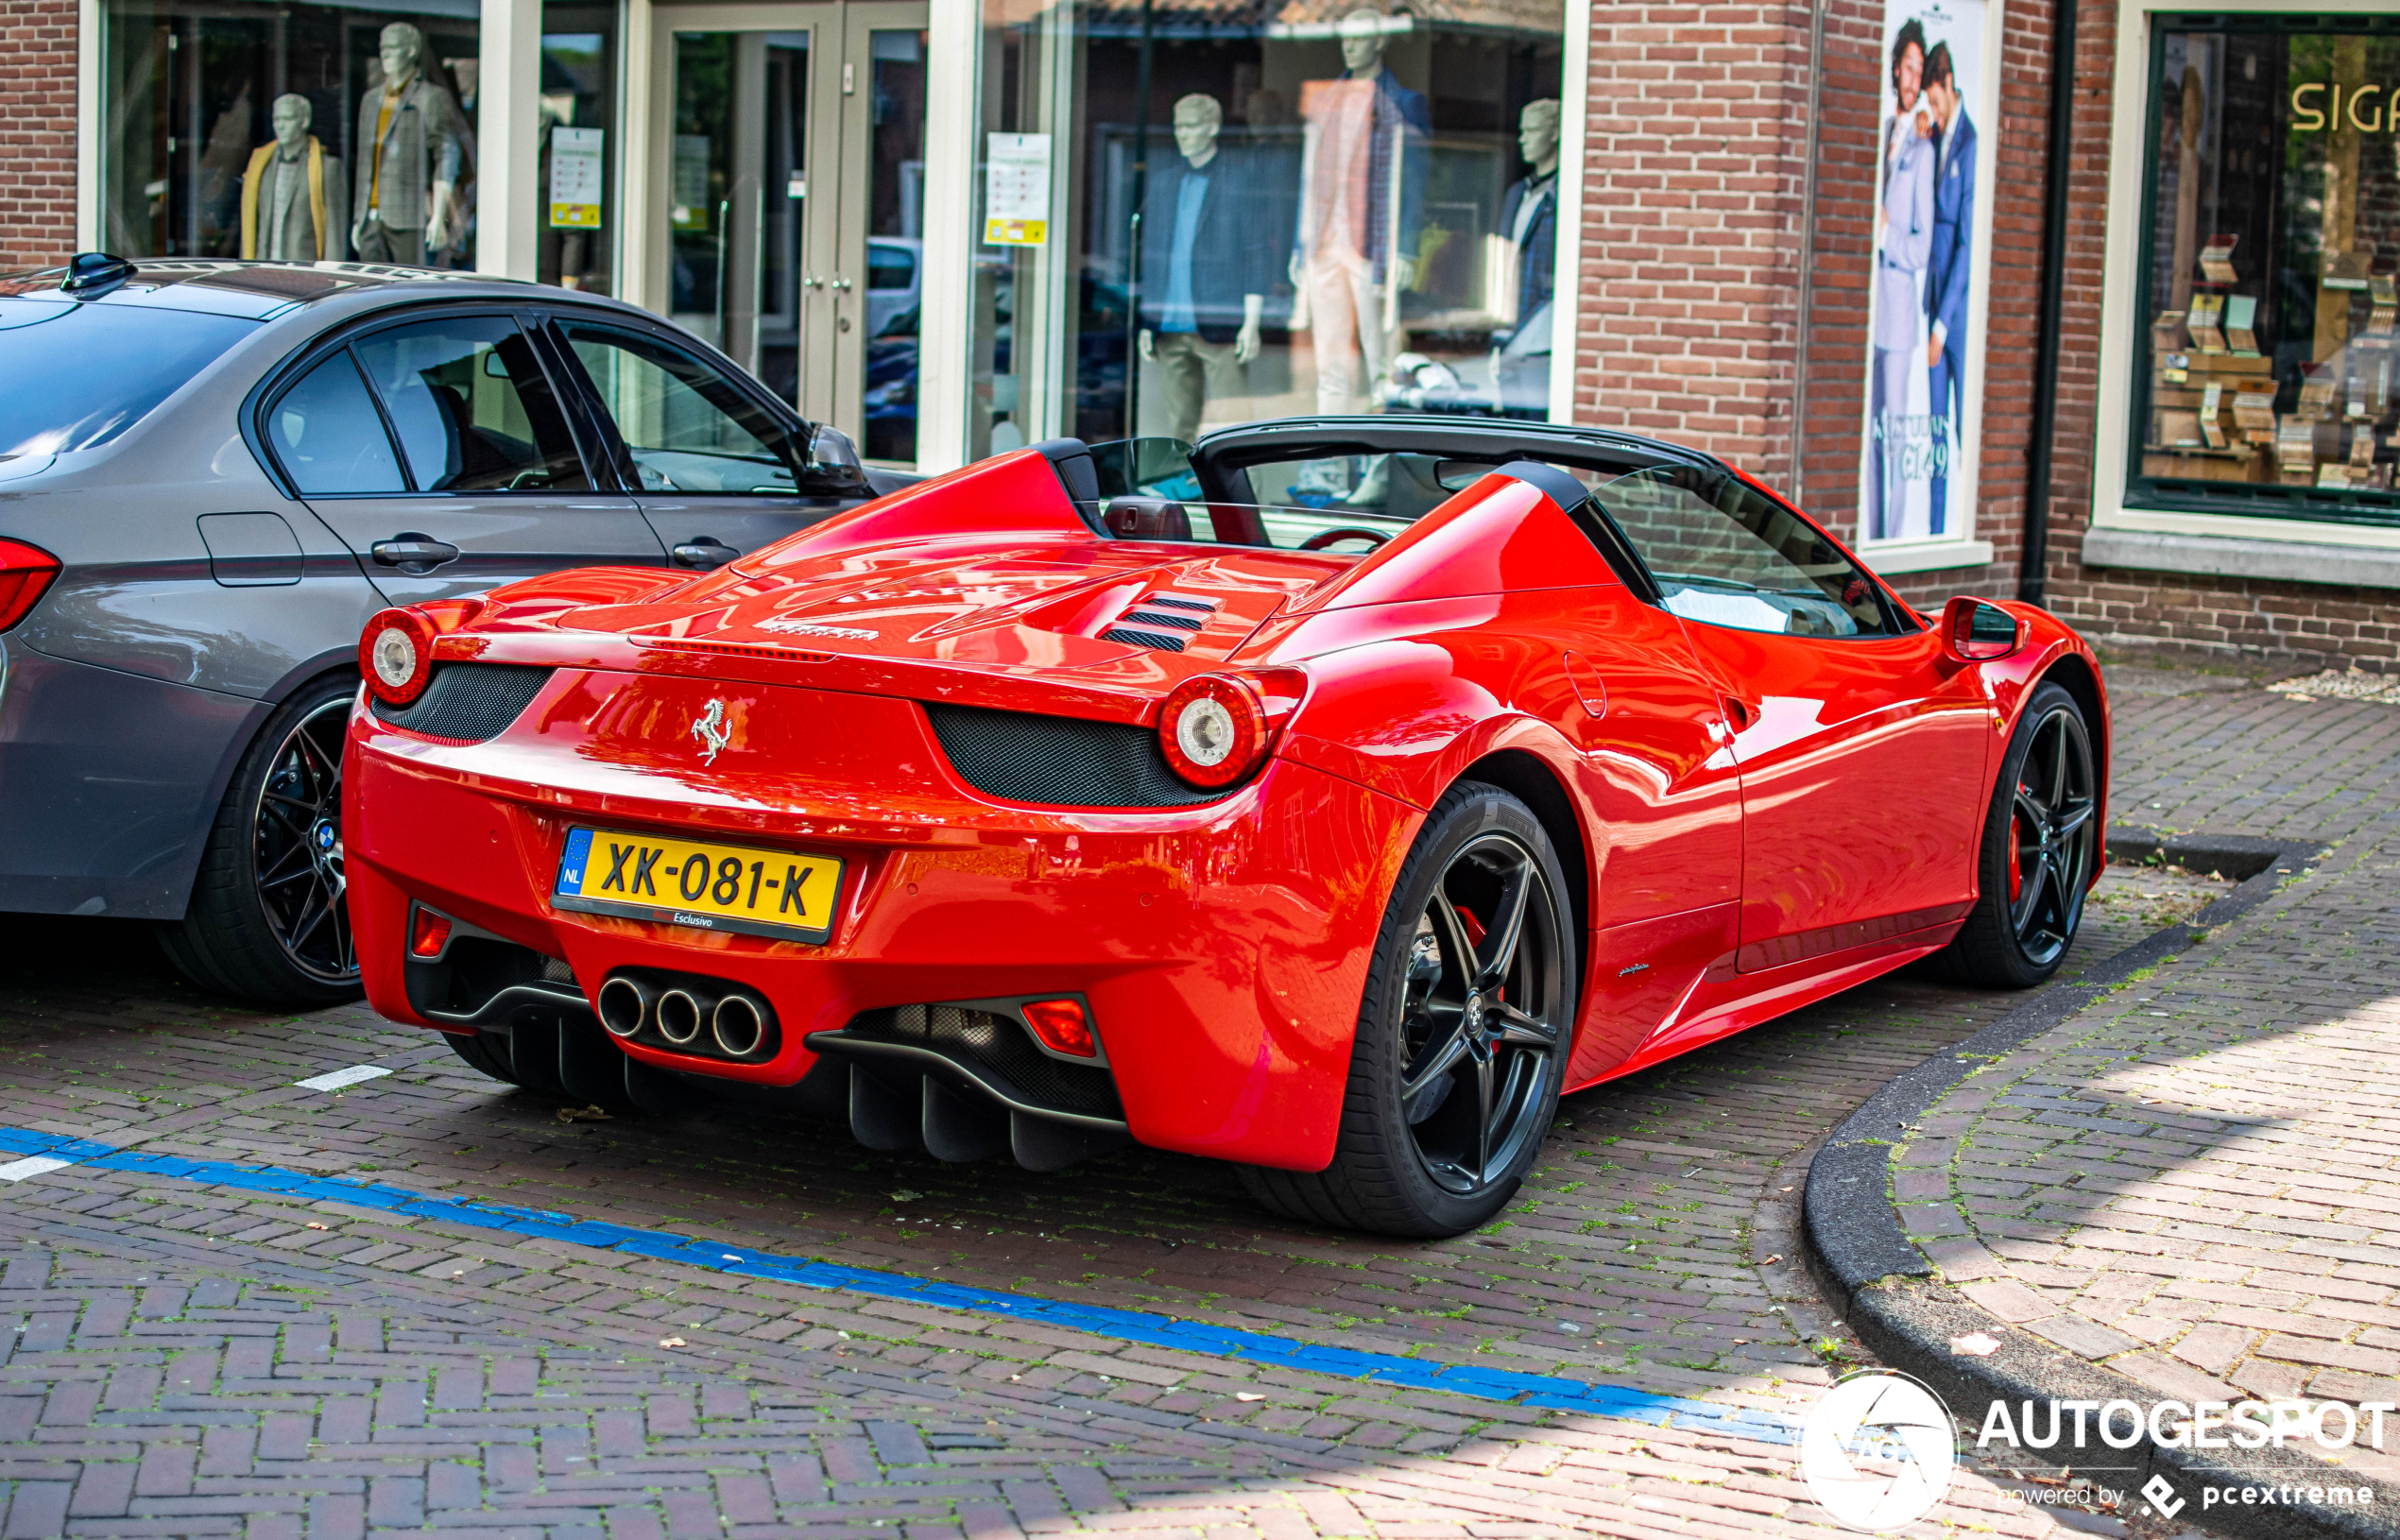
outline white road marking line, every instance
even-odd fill
[[[55,1157],[38,1155],[22,1158],[0,1166],[0,1180],[17,1182],[71,1166],[77,1162]]]
[[[299,1087],[330,1092],[392,1073],[391,1069],[380,1066],[363,1065],[347,1068],[295,1082]]]

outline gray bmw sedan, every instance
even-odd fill
[[[359,687],[354,659],[363,621],[381,607],[471,592],[554,569],[591,565],[714,567],[877,492],[845,436],[808,424],[711,348],[632,306],[574,292],[444,272],[358,265],[121,259],[89,252],[63,268],[0,277],[0,911],[154,919],[169,955],[198,984],[263,1003],[314,1007],[358,994],[344,898],[340,788],[343,722]]]

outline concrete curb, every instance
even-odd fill
[[[1966,1429],[1980,1429],[1995,1402],[2126,1401],[2144,1409],[2160,1398],[2150,1387],[2010,1326],[1939,1280],[1935,1267],[1907,1236],[1891,1198],[1893,1150],[1908,1129],[1969,1073],[2066,1020],[2117,985],[2256,907],[2276,892],[2280,878],[2324,855],[2325,846],[2214,835],[2168,836],[2147,829],[2110,830],[2108,852],[2118,859],[2162,857],[2186,866],[2241,876],[2238,885],[2188,922],[2165,927],[2097,965],[2074,983],[2052,986],[1954,1047],[1941,1051],[1883,1086],[1833,1132],[1809,1166],[1801,1226],[1807,1263],[1860,1338],[1887,1362],[1930,1384]],[[2301,1487],[2370,1483],[2297,1450],[2169,1448],[2118,1421],[2111,1427],[2133,1441],[2119,1449],[2096,1439],[2070,1452],[2064,1437],[2047,1459],[2132,1470],[2128,1497],[2154,1475],[2166,1476],[2187,1505],[2177,1510],[2177,1521],[2262,1540],[2400,1540],[2400,1515],[2300,1501],[2201,1509],[2202,1486]],[[1978,1331],[1998,1338],[2002,1346],[1987,1359],[1951,1353],[1950,1340]]]

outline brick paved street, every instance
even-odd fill
[[[2400,710],[2329,700],[2277,709],[2245,696],[2238,715],[2220,709],[2237,696],[2192,696],[2141,711],[2140,782],[2168,808],[2151,817],[2191,830],[2339,840],[2319,869],[2296,874],[2269,904],[1966,1080],[1919,1123],[1895,1179],[1907,1227],[1963,1291],[2003,1320],[2180,1398],[2235,1399],[2244,1395],[2400,1401],[2400,1136],[2391,1049],[2400,1018]],[[2387,1455],[2355,1454],[2346,1463],[2389,1479],[2400,1472],[2400,1438]]]
[[[466,1226],[77,1165],[0,1188],[0,1476],[12,1484],[2,1535],[468,1533],[610,1536],[900,1531],[931,1536],[1091,1528],[1198,1535],[1830,1532],[1779,1446],[1159,1350],[1021,1322],[771,1283]],[[1796,1257],[1796,1193],[1814,1143],[1882,1082],[2016,1004],[1901,975],[1569,1104],[1537,1176],[1500,1225],[1460,1241],[1411,1246],[1284,1226],[1249,1207],[1227,1171],[1179,1157],[1137,1153],[1054,1176],[870,1155],[833,1129],[732,1106],[685,1120],[559,1121],[555,1105],[481,1079],[433,1038],[349,1008],[293,1019],[243,1015],[177,984],[139,932],[96,921],[26,925],[0,959],[0,1121],[163,1154],[247,1161],[550,1209],[780,1254],[1275,1332],[1294,1342],[1593,1379],[1735,1407],[1795,1413],[1862,1352],[1826,1313]],[[2382,829],[2397,710],[2374,704],[2286,701],[2231,677],[2128,671],[2119,686],[2119,817],[2167,828],[2354,835],[2331,864],[2243,926],[2288,926],[2282,951],[2217,986],[2274,996],[2275,1032],[2238,1035],[2253,1051],[2351,1006],[2295,972],[2365,942],[2376,871],[2340,864]],[[2076,959],[2102,957],[2202,900],[2215,885],[2148,870],[2113,873]],[[2053,1522],[1970,1474],[1924,1531],[2050,1532]],[[2124,1007],[2210,1018],[2182,981],[2208,965],[2197,951]],[[293,1082],[364,1063],[394,1072],[333,1095]],[[2353,994],[2369,999],[2371,960],[2352,950]]]

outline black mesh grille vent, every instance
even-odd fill
[[[503,731],[521,714],[555,671],[542,666],[455,662],[437,665],[423,694],[404,707],[393,707],[375,699],[371,709],[378,718],[407,730],[452,739],[483,743]]]
[[[1228,792],[1193,789],[1176,778],[1166,763],[1152,729],[1128,725],[930,703],[925,706],[940,744],[963,780],[988,796],[1058,806],[1095,807],[1180,806],[1213,800]]]
[[[1160,650],[1182,652],[1191,639],[1178,633],[1200,631],[1218,607],[1216,602],[1170,594],[1152,594],[1124,614],[1099,639]]]
[[[1101,640],[1115,642],[1155,649],[1180,652],[1185,649],[1187,638],[1175,633],[1140,629],[1120,625],[1102,632]]]
[[[1016,1019],[990,1012],[945,1005],[913,1005],[865,1013],[849,1023],[848,1034],[859,1037],[913,1044],[934,1049],[953,1060],[975,1069],[997,1088],[1030,1106],[1122,1121],[1124,1115],[1109,1071],[1098,1066],[1071,1065],[1040,1052]]]

